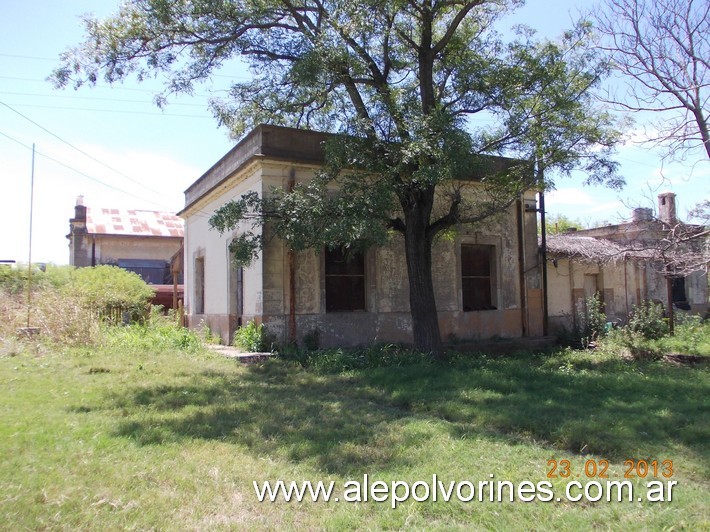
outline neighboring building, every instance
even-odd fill
[[[189,325],[196,328],[203,322],[226,342],[230,341],[237,326],[252,320],[262,323],[281,342],[289,340],[289,323],[295,323],[297,340],[317,329],[322,346],[350,346],[375,342],[412,342],[407,275],[402,237],[394,237],[388,245],[371,249],[346,261],[339,251],[311,250],[290,255],[283,242],[266,234],[264,251],[247,269],[233,266],[227,246],[238,231],[222,235],[209,227],[208,218],[219,207],[251,190],[261,195],[276,187],[282,188],[311,179],[323,162],[323,143],[329,135],[316,132],[264,125],[257,127],[185,191],[186,203],[181,215],[185,220],[185,259],[186,305]],[[452,242],[442,238],[433,249],[435,294],[443,340],[503,337],[542,336],[542,298],[538,259],[535,196],[531,191],[504,214],[476,228],[462,229]]]
[[[181,248],[183,240],[183,220],[174,214],[165,212],[140,210],[128,210],[105,208],[89,208],[83,204],[83,196],[78,196],[74,216],[70,221],[69,244],[70,264],[79,267],[107,264],[114,265],[139,274],[147,283],[155,286],[157,296],[155,301],[168,307],[172,306],[174,258]],[[179,289],[182,293],[182,279],[178,278]]]
[[[691,256],[707,246],[706,239],[687,242],[677,250],[673,244],[673,233],[682,228],[686,234],[701,228],[680,223],[676,215],[675,193],[666,193],[658,195],[659,209],[658,220],[653,217],[651,209],[642,208],[634,209],[632,221],[547,237],[548,305],[550,332],[555,333],[562,329],[573,330],[584,310],[586,298],[598,293],[604,304],[607,317],[612,322],[625,323],[633,306],[647,300],[661,302],[667,309],[669,289],[665,271],[674,266],[669,263],[674,256],[682,262],[684,256]],[[685,272],[681,270],[671,281],[671,298],[675,308],[704,315],[708,309],[708,280],[706,271]],[[664,249],[673,249],[675,255],[669,254],[666,262],[661,255]]]

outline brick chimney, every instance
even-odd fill
[[[670,192],[666,192],[658,195],[658,199],[659,219],[664,223],[668,225],[673,226],[678,223],[677,216],[675,199],[677,194]]]
[[[79,195],[76,200],[74,221],[81,221],[86,222],[86,206],[84,206],[84,195]]]
[[[83,205],[84,196],[80,195],[76,200],[74,217],[69,220],[70,228],[67,238],[69,239],[69,264],[79,267],[92,265],[91,260],[86,224],[87,220],[87,207]]]
[[[639,207],[632,210],[632,221],[635,223],[648,222],[653,219],[652,208],[645,208]]]

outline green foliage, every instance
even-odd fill
[[[148,303],[154,294],[153,290],[135,273],[114,266],[102,265],[94,267],[80,268],[74,271],[69,282],[64,285],[64,290],[68,293],[77,295],[84,306],[98,313],[110,316],[115,309],[129,313],[133,320],[140,318],[147,309]]]
[[[641,334],[624,327],[624,328],[613,331],[598,345],[600,352],[605,353],[610,353],[627,358],[637,360],[659,360],[665,354],[654,341],[647,339]]]
[[[29,338],[21,336],[20,340],[33,349],[46,345],[72,346],[79,345],[93,345],[100,336],[98,325],[90,309],[84,305],[78,292],[69,290],[70,282],[74,272],[74,267],[47,265],[45,272],[35,267],[32,273],[32,289],[31,306],[28,312],[28,300],[26,294],[28,279],[27,266],[21,266],[15,269],[7,268],[0,268],[0,314],[3,318],[0,322],[0,337],[3,343],[16,344],[14,339],[22,328],[29,326],[38,330],[39,334]]]
[[[111,326],[104,324],[102,328],[103,337],[101,343],[105,347],[111,350],[121,350],[131,352],[149,352],[153,353],[171,351],[178,351],[190,353],[194,353],[202,349],[202,341],[197,333],[177,324],[174,316],[163,315],[161,307],[153,307],[147,319],[139,323],[135,323],[125,326]]]
[[[229,248],[237,264],[247,265],[261,249],[264,222],[293,250],[343,245],[354,247],[382,244],[393,230],[422,245],[430,246],[438,233],[463,224],[473,224],[505,211],[526,189],[553,187],[555,178],[581,168],[590,181],[617,187],[622,183],[610,154],[619,137],[614,119],[597,102],[591,93],[606,73],[608,65],[590,45],[592,38],[590,24],[580,23],[557,41],[535,41],[532,30],[520,30],[510,43],[503,41],[495,23],[522,3],[518,0],[483,0],[479,2],[324,1],[315,3],[250,0],[239,2],[124,2],[117,14],[102,21],[89,20],[85,44],[66,53],[53,77],[57,86],[95,84],[100,77],[112,83],[135,73],[139,79],[161,72],[166,75],[166,93],[191,92],[194,82],[209,78],[219,66],[238,56],[250,65],[253,79],[235,83],[227,98],[213,101],[215,114],[238,138],[260,123],[315,129],[341,134],[328,145],[326,164],[317,178],[286,193],[282,190],[264,191],[269,197],[246,195],[218,209],[210,223],[221,233],[239,230]],[[410,290],[427,310],[412,315],[415,344],[424,351],[441,352],[432,282],[410,279]],[[415,245],[406,247],[409,266],[429,258]]]
[[[14,294],[26,290],[27,282],[27,273],[26,268],[19,267],[15,268],[7,266],[0,266],[0,285],[2,288],[3,292]]]
[[[584,311],[580,316],[577,326],[576,335],[582,347],[587,348],[592,342],[596,342],[597,339],[604,336],[606,332],[606,315],[604,311],[604,305],[598,294],[585,298],[585,304]]]
[[[675,329],[674,336],[653,334],[649,337],[645,336],[642,330],[632,328],[628,326],[612,331],[600,344],[600,351],[608,353],[621,354],[629,358],[641,360],[652,360],[661,359],[664,355],[675,354],[701,356],[710,357],[710,321],[704,321],[698,316],[684,316],[678,320]]]
[[[74,266],[64,265],[59,266],[52,264],[47,264],[43,274],[45,286],[50,286],[56,288],[60,288],[70,283],[76,269]]]
[[[393,344],[383,344],[368,347],[349,349],[338,348],[309,351],[302,351],[284,352],[281,357],[296,361],[300,366],[322,373],[341,373],[356,370],[364,370],[370,368],[397,367],[418,364],[432,365],[431,356]]]
[[[75,268],[72,266],[59,266],[51,264],[47,264],[44,270],[39,268],[35,263],[32,268],[32,274],[31,279],[33,291],[41,290],[47,287],[58,287],[66,285],[70,280]],[[0,291],[9,294],[17,294],[26,291],[29,275],[27,264],[18,264],[16,267],[0,266]]]
[[[17,294],[26,291],[29,275],[27,265],[19,265],[15,267],[0,266],[0,286],[5,294]],[[43,272],[38,267],[33,267],[32,276],[33,287],[35,290],[40,288],[45,284]]]
[[[710,357],[710,320],[703,320],[698,316],[689,316],[681,314],[677,316],[677,320],[674,330],[674,336],[664,336],[657,341],[664,353],[675,353],[697,355]]]
[[[669,330],[667,320],[664,315],[664,309],[662,304],[651,301],[646,301],[633,306],[625,330],[630,333],[637,334],[647,340],[658,339],[668,334]]]
[[[315,351],[319,349],[320,345],[320,333],[319,329],[313,329],[303,335],[303,344],[307,351]]]
[[[601,349],[606,352],[621,353],[631,358],[638,359],[659,359],[668,354],[674,354],[704,356],[710,356],[710,321],[704,320],[699,316],[679,314],[673,336],[669,336],[667,320],[664,316],[663,306],[650,300],[634,307],[626,326],[614,331],[606,337],[600,345]]]
[[[229,244],[229,250],[235,265],[241,267],[246,267],[257,257],[262,248],[263,242],[261,231],[253,232],[264,223],[263,202],[256,192],[250,192],[242,195],[239,199],[228,202],[215,211],[209,220],[209,226],[222,234],[233,230],[245,221],[247,228],[233,237]]]
[[[178,326],[174,315],[163,316],[161,307],[153,307],[146,318],[147,302],[154,292],[136,274],[112,266],[101,266],[96,268],[48,267],[46,272],[38,271],[29,324],[39,329],[39,334],[30,339],[21,339],[29,350],[76,347],[93,348],[101,346],[119,350],[176,350],[194,352],[203,344],[193,332]],[[15,338],[18,329],[26,326],[27,304],[24,292],[13,293],[16,287],[21,286],[25,279],[19,272],[11,275],[5,275],[0,286],[4,296],[0,300],[0,312],[5,317],[0,324],[0,342],[4,347],[0,351],[16,351],[18,344]],[[124,310],[140,320],[126,327],[117,327],[122,321]],[[118,310],[118,316],[114,316],[113,310]]]
[[[559,234],[568,232],[571,229],[584,229],[582,222],[577,219],[572,219],[564,215],[559,214],[546,217],[546,228],[547,234]]]
[[[262,323],[257,325],[255,321],[250,321],[245,325],[237,329],[234,335],[233,345],[248,352],[267,352],[271,347],[271,343]]]
[[[212,331],[208,324],[203,319],[200,323],[197,329],[198,334],[201,339],[203,343],[213,345],[220,345],[222,340],[220,335]]]

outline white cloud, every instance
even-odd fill
[[[552,206],[586,205],[593,205],[595,202],[591,195],[580,188],[559,188],[545,195],[546,204]]]
[[[607,189],[590,189],[586,190],[578,187],[569,187],[555,190],[546,195],[546,212],[550,215],[562,215],[574,220],[580,220],[584,225],[592,226],[602,222],[616,223],[625,218],[628,209],[620,199],[614,198],[614,194]]]

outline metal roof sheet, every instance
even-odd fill
[[[94,209],[87,207],[86,212],[86,225],[88,233],[114,235],[144,236],[184,237],[184,223],[182,219],[173,213],[158,211],[99,208]]]

